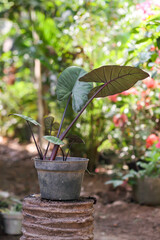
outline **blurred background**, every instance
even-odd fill
[[[158,0],[147,1],[135,0],[53,0],[1,0],[0,5],[0,189],[22,196],[38,191],[37,177],[31,159],[36,153],[31,137],[25,122],[19,118],[7,117],[11,113],[17,113],[29,116],[37,120],[43,125],[43,117],[50,114],[59,122],[64,111],[65,103],[59,103],[56,99],[56,91],[57,78],[64,69],[72,65],[79,66],[89,71],[102,65],[127,65],[141,68],[149,73],[150,77],[142,82],[138,82],[135,87],[121,94],[114,95],[104,99],[95,99],[88,107],[71,130],[71,133],[80,136],[86,143],[81,145],[75,145],[71,150],[71,155],[90,158],[89,170],[96,173],[116,180],[115,184],[125,184],[129,178],[121,179],[125,171],[135,170],[137,161],[143,160],[147,151],[151,149],[154,143],[158,144],[160,135],[160,4]],[[63,129],[71,122],[75,115],[70,105],[67,113]],[[43,130],[33,128],[38,139],[43,135]]]

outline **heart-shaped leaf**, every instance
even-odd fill
[[[25,116],[20,114],[11,114],[8,116],[14,115],[12,116],[17,116],[27,121],[32,123],[32,124],[41,126],[39,123],[30,117]]]
[[[59,145],[64,145],[64,141],[63,143],[59,138],[52,136],[46,136],[42,137],[44,138],[48,141],[54,144]]]
[[[51,132],[54,120],[54,117],[50,116],[48,116],[44,118],[45,132],[48,134]]]
[[[85,143],[84,140],[79,137],[80,136],[74,135],[69,135],[66,137],[69,141],[70,146],[71,144],[75,144],[79,143],[79,144],[83,143],[84,144]]]
[[[73,66],[71,67],[69,67],[63,71],[58,80],[57,88],[56,91],[58,100],[61,101],[65,100],[70,96],[68,95],[72,94],[72,107],[75,112],[79,112],[84,105],[88,100],[88,94],[92,88],[92,84],[91,83],[79,82],[79,78],[85,75],[86,73],[86,71],[79,67]]]
[[[79,81],[90,82],[99,82],[103,83],[104,87],[95,97],[104,97],[115,94],[120,93],[127,90],[133,86],[138,80],[142,80],[148,77],[150,75],[149,74],[139,68],[128,66],[127,66],[107,65],[109,66],[103,66],[99,68],[95,69],[89,73],[88,73],[79,79]],[[102,87],[102,85],[101,85],[92,89],[89,95],[89,97],[90,97]]]
[[[60,125],[58,122],[54,122],[53,125],[52,129],[53,131],[57,131],[59,129]]]

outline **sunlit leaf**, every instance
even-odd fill
[[[120,93],[127,90],[133,86],[138,80],[142,80],[148,77],[150,75],[149,74],[138,68],[127,66],[107,65],[109,66],[103,66],[94,70],[80,78],[79,81],[90,82],[101,82],[104,86],[107,82],[108,83],[97,95],[96,97],[104,97],[115,94]],[[90,97],[102,87],[102,85],[96,87],[92,89],[89,95]]]
[[[79,112],[86,102],[87,102],[88,98],[88,94],[92,88],[92,84],[90,83],[80,82],[78,81],[80,77],[84,76],[86,73],[86,71],[79,67],[71,66],[73,67],[69,67],[63,71],[58,80],[57,89],[56,91],[58,100],[61,101],[65,100],[70,96],[68,95],[72,94],[72,107],[75,112]]]
[[[64,141],[63,143],[59,138],[52,136],[44,136],[43,138],[52,143],[58,145],[64,145]]]
[[[32,124],[41,126],[39,123],[30,117],[25,116],[20,114],[11,114],[8,116],[14,115],[12,116],[17,116],[27,121],[32,123]]]

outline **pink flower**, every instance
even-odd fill
[[[156,64],[160,64],[160,57],[158,57],[155,62]]]
[[[155,143],[159,141],[159,137],[157,135],[153,134],[151,134],[151,136],[150,134],[146,140],[146,148],[149,148],[150,147]]]
[[[143,81],[144,84],[149,88],[155,88],[156,87],[156,83],[154,79],[150,77],[149,77],[144,80]]]
[[[98,168],[96,168],[95,171],[96,173],[100,172]]]
[[[123,127],[125,123],[126,123],[128,119],[126,115],[124,113],[120,115],[119,114],[114,116],[113,119],[113,121],[116,127]]]
[[[138,93],[137,89],[134,87],[130,88],[130,89],[123,92],[120,94],[127,96],[132,94],[133,95],[137,95]]]
[[[108,99],[112,101],[113,102],[117,102],[117,98],[118,94],[113,94],[115,95],[108,96]]]
[[[151,8],[152,8],[152,1],[147,1],[136,5],[137,10],[140,10],[141,11],[143,20],[144,20],[149,16],[154,15],[154,13]]]
[[[156,143],[156,148],[160,148],[160,138],[157,144]]]

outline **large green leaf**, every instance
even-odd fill
[[[98,97],[104,97],[115,94],[120,93],[132,87],[138,80],[142,80],[148,77],[150,75],[149,74],[138,68],[129,66],[127,66],[107,65],[109,66],[103,66],[94,70],[80,78],[79,81],[90,82],[100,82],[104,84],[109,83],[95,96]],[[102,85],[96,87],[92,89],[89,95],[90,97],[102,87]]]
[[[32,123],[32,124],[41,126],[39,123],[30,117],[25,116],[20,114],[11,114],[8,116],[14,115],[12,116],[17,116],[27,121]]]
[[[88,94],[92,88],[92,84],[91,83],[79,82],[79,78],[85,75],[86,73],[86,71],[79,67],[71,66],[73,67],[69,67],[63,71],[58,80],[57,89],[56,91],[58,100],[61,101],[65,100],[70,96],[68,95],[72,94],[72,107],[75,112],[79,112],[84,105],[88,100]]]
[[[42,137],[44,138],[48,141],[54,144],[59,145],[64,145],[64,141],[63,143],[59,138],[52,136],[46,136]]]

